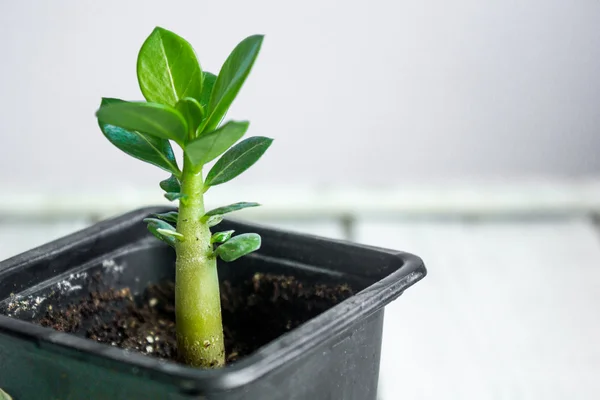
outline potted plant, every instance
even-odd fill
[[[230,181],[254,164],[272,143],[272,139],[256,136],[241,140],[249,126],[248,122],[222,121],[257,58],[264,37],[257,34],[240,41],[225,62],[217,76],[202,70],[192,46],[178,35],[157,27],[142,45],[137,62],[138,81],[146,102],[131,102],[104,97],[96,117],[106,138],[125,153],[166,170],[171,176],[159,184],[168,200],[180,202],[178,208],[152,207],[133,211],[0,263],[0,349],[0,387],[16,399],[148,398],[273,399],[374,399],[376,395],[384,307],[427,273],[420,259],[409,254],[297,234],[226,220],[223,215],[259,204],[244,201],[205,211],[204,196],[210,188]],[[180,170],[172,148],[172,142],[183,149],[183,165]],[[205,175],[202,168],[219,158]]]

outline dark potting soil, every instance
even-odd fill
[[[149,286],[141,297],[135,300],[129,289],[98,288],[90,291],[88,296],[76,303],[50,307],[38,322],[42,325],[66,332],[83,333],[90,339],[165,359],[177,360],[177,353],[175,331],[174,285],[171,281]],[[252,278],[236,285],[225,282],[221,285],[221,296],[227,363],[232,362],[251,353],[279,336],[312,318],[352,295],[352,291],[348,285],[331,286],[322,284],[309,285],[289,276],[256,273]]]

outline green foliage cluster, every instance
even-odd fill
[[[221,123],[247,77],[258,55],[263,39],[261,35],[250,36],[238,44],[224,63],[218,75],[203,71],[192,46],[184,39],[170,31],[157,27],[145,41],[138,55],[137,66],[138,83],[147,102],[129,102],[114,98],[103,98],[97,116],[101,130],[110,142],[129,155],[159,167],[172,174],[169,178],[159,183],[168,200],[186,202],[186,196],[181,193],[182,172],[177,164],[172,147],[172,142],[181,147],[193,173],[201,171],[203,166],[221,156],[208,173],[204,181],[204,192],[211,187],[225,183],[235,178],[255,163],[272,143],[272,139],[259,136],[251,137],[237,143],[248,131],[249,121],[231,121]],[[260,237],[256,234],[233,236],[218,232],[213,235],[213,243],[219,244],[214,253],[226,261],[232,261],[260,247]],[[177,212],[171,212],[146,219],[150,233],[174,247],[177,241],[186,239],[176,230]],[[249,202],[240,202],[206,212],[203,217],[211,228],[221,221],[224,214],[260,204]]]

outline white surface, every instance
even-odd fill
[[[600,299],[600,236],[586,220],[567,220],[524,223],[493,223],[467,224],[459,222],[437,223],[359,223],[357,230],[360,241],[414,252],[422,257],[428,267],[429,275],[386,309],[380,390],[383,400],[412,399],[595,399],[600,398],[600,314],[597,309]]]
[[[240,178],[240,184],[351,184],[363,187],[428,179],[438,181],[468,176],[577,175],[599,171],[600,77],[600,2],[552,0],[538,1],[410,0],[403,1],[309,0],[298,2],[266,0],[197,1],[129,0],[0,1],[0,43],[2,50],[0,69],[0,133],[5,151],[0,159],[0,181],[17,193],[32,186],[67,192],[100,188],[110,194],[131,186],[146,188],[167,176],[157,168],[144,165],[113,148],[100,133],[94,117],[101,96],[141,99],[135,76],[136,51],[156,24],[176,31],[193,43],[206,70],[217,71],[234,45],[244,37],[259,32],[266,33],[264,48],[229,117],[252,121],[249,134],[273,136],[276,140],[264,159]]]
[[[495,181],[491,180],[456,183],[390,186],[369,190],[338,186],[322,188],[312,185],[288,187],[282,186],[271,187],[263,185],[241,187],[234,184],[221,186],[211,189],[206,196],[206,207],[211,208],[243,200],[260,202],[263,206],[240,211],[236,216],[261,221],[265,219],[294,220],[308,220],[323,219],[327,222],[339,217],[356,216],[384,218],[397,215],[427,217],[476,216],[480,217],[535,216],[600,213],[600,174],[594,177],[575,179],[564,179]],[[157,185],[151,185],[143,190],[111,191],[96,190],[90,193],[73,192],[66,194],[59,191],[46,192],[39,190],[0,193],[0,217],[21,218],[26,219],[88,217],[92,215],[99,218],[120,214],[142,206],[159,204],[170,205]]]
[[[49,222],[17,221],[5,222],[0,222],[0,260],[3,260],[62,237],[84,228],[88,225],[87,221],[83,219],[68,220]]]

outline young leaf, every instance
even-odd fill
[[[160,234],[164,236],[167,236],[175,238],[177,240],[182,241],[184,238],[185,237],[181,234],[173,230],[167,229],[158,228],[156,231]]]
[[[230,230],[228,231],[218,232],[213,234],[211,238],[211,243],[222,243],[228,241],[231,237],[234,232],[234,230]]]
[[[264,153],[271,144],[273,139],[262,137],[251,137],[239,143],[230,149],[216,162],[207,175],[205,182],[205,186],[215,186],[226,182],[236,177],[242,173],[255,163]]]
[[[159,185],[164,191],[168,193],[169,192],[175,193],[180,192],[181,188],[179,181],[175,175],[171,175],[170,177],[160,182]]]
[[[101,107],[97,112],[97,118],[105,123],[117,126],[125,129],[138,131],[144,133],[165,139],[171,139],[183,144],[187,136],[187,124],[185,120],[178,111],[171,107],[155,103],[137,102],[116,102]]]
[[[144,220],[142,221],[148,224],[152,224],[156,226],[157,228],[169,230],[175,230],[175,228],[167,222],[157,218],[150,217],[143,219]]]
[[[214,216],[210,216],[206,222],[209,228],[217,225],[221,222],[223,221],[224,217],[221,215],[212,215]]]
[[[176,108],[186,120],[189,131],[195,133],[202,121],[204,113],[203,108],[197,100],[193,98],[187,97],[182,99],[177,103]]]
[[[181,99],[188,97],[199,99],[202,92],[202,71],[192,46],[184,39],[174,33],[162,28],[156,27],[141,47],[137,61],[137,74],[140,88],[147,101],[173,106]]]
[[[251,207],[256,207],[261,205],[259,203],[251,202],[239,202],[232,204],[217,208],[205,213],[205,217],[207,216],[209,217],[215,215],[220,215]]]
[[[231,121],[214,131],[209,133],[203,134],[196,139],[186,145],[185,152],[191,162],[195,166],[201,166],[211,161],[224,152],[242,137],[248,129],[249,122],[242,122]]]
[[[111,143],[124,152],[133,157],[159,167],[178,176],[181,173],[178,167],[171,145],[168,140],[135,131],[130,131],[107,123],[99,119],[98,122],[101,130],[104,135]],[[110,98],[102,98],[101,108],[110,104],[123,102],[122,100]]]
[[[247,77],[254,63],[262,45],[263,35],[254,35],[245,39],[236,46],[223,65],[216,80],[212,92],[207,120],[204,126],[206,132],[215,129],[226,113],[235,98]]]
[[[217,78],[217,76],[209,72],[204,71],[203,74],[204,81],[203,79],[202,93],[200,97],[200,104],[205,108],[203,109],[208,110],[209,105],[212,91]]]
[[[154,217],[158,218],[158,219],[176,224],[178,219],[178,212],[174,211],[170,211],[170,212],[158,214],[155,214]]]
[[[224,261],[228,262],[233,261],[243,256],[259,249],[261,245],[261,237],[255,233],[246,233],[233,237],[218,247],[215,253]]]
[[[165,198],[170,201],[180,200],[184,200],[188,197],[184,194],[182,194],[179,192],[175,193],[171,192],[164,194]]]
[[[158,230],[171,231],[175,231],[175,229],[168,223],[159,219],[153,218],[145,218],[143,221],[147,223],[147,228],[154,236],[163,241],[174,247],[176,240],[173,236],[163,234]]]

